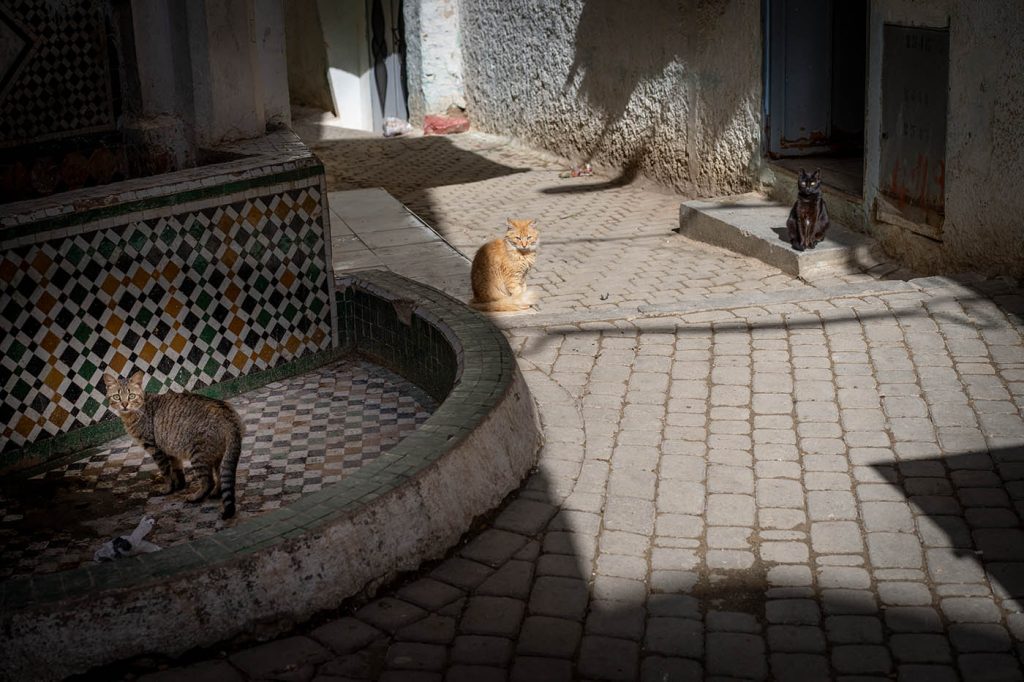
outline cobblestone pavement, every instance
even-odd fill
[[[804,284],[713,250],[690,257],[676,252],[678,268],[716,267],[728,282],[677,290],[679,312],[597,321],[507,325],[508,336],[537,401],[546,438],[539,467],[494,518],[445,559],[359,608],[298,629],[285,638],[144,678],[148,680],[345,679],[480,681],[603,680],[1021,680],[1024,633],[1024,344],[1024,293],[1002,282],[962,286],[938,278],[874,283],[842,282],[792,295]],[[632,196],[619,187],[606,204],[602,193],[555,195],[589,214],[576,223],[578,240],[590,240],[610,218],[632,224],[614,211]],[[495,219],[519,205],[502,203],[522,191],[523,174],[495,178],[493,203],[475,211]],[[430,195],[432,217],[453,215],[460,186]],[[652,250],[616,242],[624,270],[639,269]],[[673,199],[658,197],[648,217],[667,230]],[[614,273],[604,262],[589,272],[594,292]],[[702,306],[701,297],[717,286],[733,287]]]
[[[701,298],[707,295],[806,288],[803,282],[761,262],[679,236],[671,231],[678,226],[681,197],[648,187],[597,177],[559,179],[564,162],[518,147],[503,138],[475,132],[457,136],[386,139],[354,137],[313,142],[305,135],[326,166],[331,191],[381,186],[425,220],[470,259],[480,245],[503,234],[506,217],[535,217],[541,232],[541,247],[528,283],[542,294],[536,312],[546,314],[576,311],[608,311]],[[854,274],[814,283],[819,286],[871,280],[870,275]],[[881,265],[878,272],[887,273],[893,266]]]

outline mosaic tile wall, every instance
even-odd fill
[[[331,283],[319,176],[290,186],[243,199],[219,198],[211,206],[137,220],[126,217],[123,224],[6,249],[0,256],[0,435],[0,457],[46,439],[107,418],[101,376],[106,367],[125,374],[141,368],[148,378],[147,391],[193,389],[266,369],[332,346]]]
[[[4,0],[0,7],[0,147],[114,128],[116,117],[103,4],[92,0]]]

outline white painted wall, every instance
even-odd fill
[[[372,106],[370,96],[370,73],[367,20],[364,3],[360,0],[317,0],[327,57],[328,79],[336,113],[342,126],[367,131],[373,130]]]
[[[283,0],[254,0],[255,24],[255,33],[259,70],[259,78],[262,87],[265,121],[267,126],[289,125],[291,121],[285,39],[285,18]]]

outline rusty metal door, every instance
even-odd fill
[[[882,120],[880,174],[880,191],[892,199],[906,219],[936,227],[941,226],[944,209],[945,149],[948,89],[949,49],[949,29],[933,29],[885,24],[883,38],[882,89]]]
[[[833,0],[766,0],[766,54],[768,65],[766,72],[768,152],[772,157],[798,156],[829,151],[831,134],[832,72],[832,24]]]

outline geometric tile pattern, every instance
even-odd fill
[[[208,535],[337,482],[388,449],[428,418],[437,405],[425,392],[395,373],[356,357],[265,386],[230,400],[242,417],[246,428],[236,482],[238,515],[226,523],[220,519],[220,502],[212,499],[197,506],[185,503],[186,492],[166,497],[156,496],[158,470],[152,459],[126,436],[109,443],[87,458],[51,470],[0,493],[0,580],[16,574],[43,573],[73,568],[91,560],[94,551],[113,535],[129,533],[145,513],[158,521],[148,539],[164,547]],[[195,485],[186,464],[186,477],[191,489]]]
[[[32,141],[62,137],[115,127],[115,107],[112,95],[112,79],[107,47],[107,31],[103,10],[104,4],[87,0],[11,0],[0,9],[0,18],[9,45],[16,36],[17,42],[3,62],[0,74],[0,147],[8,147]]]
[[[120,373],[142,369],[150,391],[192,389],[265,369],[331,346],[329,273],[325,255],[320,191],[316,185],[14,248],[0,254],[0,354],[0,454],[112,416],[103,406],[102,372],[109,367]]]

